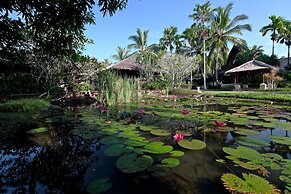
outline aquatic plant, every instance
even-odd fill
[[[163,164],[167,166],[168,167],[173,168],[179,166],[180,162],[178,159],[174,158],[165,158],[160,162]]]
[[[203,141],[196,139],[192,139],[191,141],[183,139],[183,140],[178,141],[178,143],[181,147],[192,150],[198,150],[202,149],[206,147],[206,145]]]
[[[251,136],[255,136],[260,135],[260,132],[255,130],[240,128],[236,129],[233,131],[233,132],[240,135]]]
[[[118,159],[116,163],[117,168],[123,172],[126,173],[132,173],[139,172],[144,170],[153,164],[153,160],[150,156],[146,155],[143,155],[139,156],[138,154],[132,153],[131,154],[127,154],[120,157]]]
[[[190,114],[190,111],[186,109],[182,109],[180,112],[184,115],[186,115]]]
[[[221,127],[223,127],[225,124],[226,123],[216,120],[214,122],[216,126]]]
[[[30,134],[41,133],[48,131],[48,128],[44,127],[38,127],[40,128],[35,128],[28,131],[26,132]]]
[[[28,98],[26,99],[8,100],[7,102],[3,103],[0,104],[0,111],[5,112],[38,112],[44,109],[48,109],[51,104],[46,100],[38,98]]]
[[[182,133],[176,133],[173,137],[175,141],[179,141],[183,139],[184,139],[184,134]]]
[[[91,194],[99,194],[103,193],[107,191],[112,187],[112,183],[108,182],[111,180],[107,178],[100,178],[95,180],[94,180],[89,183],[86,188],[86,191]]]
[[[168,136],[172,134],[167,130],[163,129],[153,129],[153,131],[152,129],[150,133],[157,136]]]
[[[263,140],[253,138],[245,137],[241,137],[237,139],[237,142],[241,144],[246,146],[257,147],[263,147],[270,146],[269,142],[267,142]]]
[[[134,148],[130,146],[126,146],[122,144],[115,144],[111,145],[104,150],[104,154],[107,156],[119,156],[123,154],[133,152]]]
[[[221,179],[226,189],[233,193],[242,193],[249,194],[247,193],[257,194],[278,194],[281,192],[275,186],[271,184],[266,180],[256,175],[252,174],[246,174],[244,173],[242,174],[244,179],[242,179],[235,175],[230,173],[226,173],[222,175]]]

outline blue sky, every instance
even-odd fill
[[[196,4],[206,3],[206,0],[129,0],[128,4],[126,9],[117,12],[114,16],[110,17],[109,16],[103,17],[96,6],[94,11],[96,15],[96,25],[86,26],[85,35],[94,40],[94,44],[86,45],[85,48],[84,54],[94,57],[101,61],[116,53],[117,46],[125,47],[132,42],[127,39],[131,35],[136,34],[136,29],[149,30],[149,40],[148,44],[157,43],[163,35],[163,29],[172,25],[178,27],[178,32],[182,33],[185,28],[190,26],[194,22],[187,16],[192,13]],[[231,2],[235,3],[231,13],[232,18],[240,14],[246,14],[250,18],[244,22],[252,25],[252,32],[245,31],[243,34],[243,38],[247,41],[249,46],[258,45],[262,45],[265,53],[270,54],[272,43],[268,33],[264,38],[259,31],[261,27],[270,23],[269,16],[271,15],[282,16],[283,18],[291,20],[291,7],[290,0],[234,0],[230,1],[226,0],[211,0],[212,7],[225,6]],[[279,44],[275,44],[275,53],[279,58],[282,56],[287,56],[287,46]]]

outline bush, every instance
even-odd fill
[[[85,91],[89,91],[92,90],[93,86],[91,84],[83,82],[79,83],[77,83],[74,85],[74,89],[79,92]]]
[[[169,90],[169,94],[174,95],[183,95],[187,96],[188,95],[192,95],[197,94],[197,91],[183,88],[174,88],[176,89],[171,89]]]
[[[11,112],[37,112],[49,107],[50,105],[50,104],[47,100],[35,98],[30,98],[26,99],[22,99],[14,100],[10,100],[3,104],[0,104],[0,111]]]
[[[151,90],[160,89],[160,90],[165,89],[169,87],[169,83],[167,81],[159,79],[155,78],[157,79],[150,80],[143,84],[143,89]]]

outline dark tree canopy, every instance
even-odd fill
[[[84,35],[85,25],[94,23],[94,15],[92,9],[95,4],[95,0],[23,0],[2,0],[0,3],[0,50],[4,53],[16,53],[23,49],[34,49],[34,51],[39,51],[52,56],[67,56],[83,46],[88,40]],[[113,15],[117,9],[122,9],[127,5],[127,0],[99,0],[98,5],[104,16],[105,14]]]

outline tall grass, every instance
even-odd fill
[[[37,112],[43,109],[49,108],[50,104],[47,100],[35,98],[27,98],[29,99],[25,99],[11,100],[7,101],[6,103],[0,104],[0,111],[7,112]]]
[[[118,76],[117,74],[107,71],[99,74],[96,78],[94,84],[98,93],[98,100],[109,105],[127,103],[134,102],[138,102],[140,98],[139,94],[140,88],[140,83],[137,79],[125,77]]]

